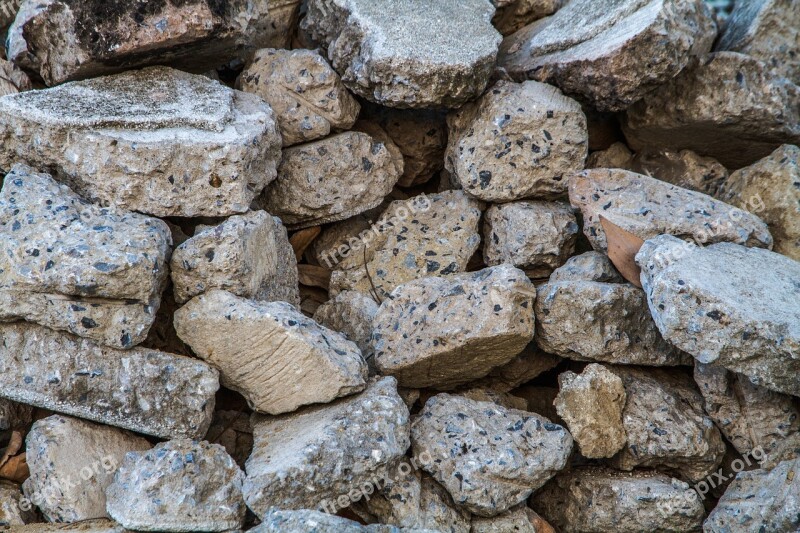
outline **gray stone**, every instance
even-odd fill
[[[421,4],[412,0],[311,0],[302,27],[317,41],[325,45],[333,67],[341,74],[345,85],[360,96],[382,105],[401,108],[456,107],[477,97],[485,88],[493,69],[501,37],[490,23],[495,10],[487,0],[465,0],[455,4],[448,2],[428,2]],[[469,47],[463,46],[463,38],[469,35]]]
[[[172,242],[169,228],[161,220],[130,212],[103,208],[88,203],[46,174],[38,174],[25,165],[17,164],[5,178],[0,196],[0,230],[4,251],[0,256],[0,320],[9,321],[23,319],[68,332],[117,348],[129,348],[144,341],[155,318],[168,274],[167,263]]]
[[[311,532],[326,533],[439,533],[432,530],[401,528],[379,524],[363,526],[357,522],[342,517],[308,509],[296,510],[283,510],[272,508],[264,516],[261,524],[250,530],[253,533],[307,533]]]
[[[613,265],[608,256],[602,253],[594,251],[589,251],[576,256],[571,257],[565,264],[554,271],[549,278],[549,282],[552,283],[563,281],[591,281],[607,283],[625,283],[625,281]]]
[[[163,438],[198,437],[204,435],[211,421],[218,386],[218,372],[199,360],[141,348],[122,350],[101,346],[87,339],[53,331],[38,325],[19,322],[0,325],[0,396],[31,405]]]
[[[18,68],[13,63],[0,59],[0,96],[4,96],[10,94],[14,94],[32,89],[32,85],[30,80],[27,75]]]
[[[246,509],[242,493],[243,473],[221,445],[187,439],[181,439],[160,443],[148,451],[127,453],[106,493],[108,514],[126,528],[144,531],[192,532],[197,531],[226,531],[243,527]]]
[[[88,200],[158,216],[224,216],[247,211],[250,202],[276,175],[276,165],[280,158],[280,138],[270,107],[257,96],[231,90],[218,82],[164,67],[152,68],[62,85],[46,90],[25,92],[0,98],[0,168],[8,169],[19,160],[37,168],[52,168],[55,176]]]
[[[69,532],[92,533],[131,533],[131,531],[111,520],[105,519],[97,519],[95,520],[89,520],[72,524],[61,524],[57,523],[51,524],[39,523],[31,524],[24,526],[12,526],[7,529],[0,525],[0,531],[12,531],[15,533],[56,533]]]
[[[471,525],[470,533],[507,533],[511,532],[528,533],[555,533],[551,526],[545,522],[542,518],[525,504],[521,505],[497,516],[488,518],[480,517],[473,517]]]
[[[0,527],[5,526],[22,526],[36,521],[36,515],[27,505],[23,505],[23,495],[18,484],[8,480],[0,480]]]
[[[448,116],[449,139],[445,159],[445,167],[452,175],[451,180],[469,194],[485,201],[502,202],[534,197],[552,197],[562,195],[567,186],[566,173],[582,170],[587,154],[588,136],[586,118],[579,103],[565,96],[557,88],[541,83],[530,81],[520,84],[500,80],[476,102],[467,104]]]
[[[800,313],[800,263],[770,251],[724,243],[701,248],[667,235],[646,241],[636,258],[642,269],[641,279],[654,320],[665,339],[703,363],[712,363],[746,375],[754,384],[800,397],[800,323],[797,319]]]
[[[356,344],[370,369],[370,373],[375,374],[374,351],[371,341],[371,337],[373,329],[373,321],[378,310],[378,305],[373,299],[357,291],[344,291],[317,309],[313,316],[313,320],[325,327],[343,334],[349,340]]]
[[[197,355],[220,370],[220,382],[226,387],[241,393],[255,411],[276,415],[293,411],[304,405],[329,402],[339,397],[355,393],[364,389],[367,376],[367,367],[356,345],[341,335],[319,325],[285,302],[258,302],[242,298],[221,290],[213,290],[190,301],[175,313],[175,327],[179,337],[189,344]]]
[[[493,24],[503,36],[507,36],[529,24],[552,14],[565,4],[567,0],[491,0],[497,8],[496,12],[492,20]]]

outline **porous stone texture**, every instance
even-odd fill
[[[21,507],[20,502],[23,496],[19,485],[9,480],[0,480],[0,527],[5,526],[22,526],[36,521],[35,513],[28,508],[24,511]]]
[[[46,90],[25,92],[0,98],[0,168],[9,169],[15,162],[25,162],[34,167],[54,169],[54,176],[85,198],[102,204],[158,216],[225,216],[247,211],[250,202],[276,175],[276,165],[280,158],[280,137],[270,107],[257,96],[235,91],[205,77],[185,73],[165,67],[153,67],[142,70],[66,84]]]
[[[733,52],[718,52],[694,60],[677,77],[649,94],[628,109],[623,124],[623,131],[630,147],[638,150],[648,145],[674,150],[690,149],[701,155],[713,157],[730,169],[740,168],[767,156],[782,144],[800,144],[800,87],[769,72],[765,64],[751,57]]]
[[[188,439],[179,439],[161,443],[144,452],[133,452],[126,455],[106,493],[108,514],[124,527],[141,531],[165,531],[182,532],[205,531],[226,531],[243,527],[246,509],[242,493],[243,473],[221,445]]]
[[[204,435],[211,421],[214,405],[214,396],[219,386],[218,372],[201,361],[158,351],[140,348],[121,350],[98,345],[90,340],[50,330],[39,325],[17,322],[0,326],[0,395],[11,400],[163,438],[198,437]]]
[[[16,67],[13,63],[0,59],[0,96],[4,96],[10,94],[14,94],[32,89],[31,81],[26,74]]]
[[[333,67],[341,74],[343,83],[355,93],[369,100],[385,106],[402,108],[457,107],[481,94],[487,84],[493,70],[501,37],[491,24],[494,8],[487,0],[465,0],[455,4],[447,2],[428,2],[421,4],[412,0],[311,0],[302,27],[312,38],[325,46]],[[462,46],[468,34],[470,46]]]
[[[676,349],[663,339],[650,315],[645,293],[640,289],[622,280],[607,257],[597,252],[588,252],[572,258],[552,274],[548,282],[538,287],[535,307],[536,323],[536,344],[546,352],[573,359],[623,364],[633,364],[653,366],[669,366],[691,363],[691,357]]]
[[[569,191],[570,203],[583,213],[583,230],[594,249],[605,252],[607,248],[606,235],[600,220],[601,216],[612,223],[644,240],[663,234],[673,235],[694,240],[703,244],[726,242],[768,248],[772,246],[772,238],[766,224],[755,215],[698,192],[684,189],[654,178],[619,169],[592,169],[573,175],[570,181]]]
[[[582,170],[588,151],[588,136],[586,118],[579,103],[566,97],[556,87],[532,81],[519,84],[500,80],[479,99],[462,107],[448,116],[449,139],[445,157],[445,167],[452,175],[451,180],[469,194],[485,201],[502,202],[534,197],[549,197],[561,195],[567,187],[566,173]]]
[[[724,201],[736,206],[754,211],[767,223],[774,240],[773,250],[800,262],[800,147],[784,144],[767,157],[749,166],[734,172],[724,183],[718,197]]]
[[[559,415],[566,423],[583,456],[589,458],[610,458],[625,445],[626,435],[622,420],[623,409],[626,401],[626,395],[622,380],[603,366],[598,364],[589,364],[580,375],[569,371],[559,374],[560,390],[554,404]]]
[[[339,505],[336,501],[340,495],[347,495],[353,489],[386,477],[389,468],[404,455],[409,446],[409,411],[397,392],[396,382],[392,377],[373,379],[364,392],[328,405],[310,407],[296,413],[275,417],[255,416],[253,420],[254,434],[254,450],[246,465],[247,476],[243,490],[248,507],[262,519],[266,518],[269,508],[275,507],[290,509],[316,509]]]
[[[222,385],[241,393],[255,411],[274,415],[293,411],[304,405],[329,402],[337,398],[364,390],[367,376],[367,367],[356,345],[340,334],[322,327],[285,302],[264,303],[245,299],[221,290],[213,290],[190,301],[175,313],[175,327],[179,337],[192,347],[193,352],[219,370]]]
[[[563,358],[541,351],[535,343],[531,342],[522,352],[505,364],[492,369],[486,377],[480,379],[475,383],[499,392],[507,392],[533,379],[556,366],[561,362]]]
[[[529,24],[552,14],[560,8],[567,1],[563,0],[491,0],[497,9],[493,18],[492,22],[495,27],[503,36],[507,36]]]
[[[464,272],[470,259],[480,244],[479,226],[482,204],[460,191],[448,191],[441,193],[414,197],[408,200],[392,202],[376,223],[360,234],[361,238],[339,247],[332,258],[330,253],[323,257],[323,262],[335,263],[346,254],[351,261],[338,263],[331,277],[330,294],[335,295],[344,290],[356,290],[366,294],[374,293],[377,300],[386,299],[395,288],[404,283],[421,278]]]
[[[533,337],[535,288],[522,271],[509,265],[502,265],[477,272],[415,280],[398,287],[380,307],[374,321],[373,342],[376,366],[382,374],[395,375],[400,385],[413,388],[430,387],[441,389],[450,388],[484,376],[493,368],[505,364],[522,351]]]
[[[564,533],[613,531],[622,533],[698,531],[704,518],[704,508],[697,493],[686,483],[657,472],[640,470],[628,474],[603,467],[582,466],[560,474],[547,484],[531,498],[532,508]]]
[[[551,84],[602,111],[621,111],[678,74],[687,64],[693,55],[708,52],[716,36],[716,27],[708,7],[699,0],[572,0],[551,17],[523,28],[503,41],[498,61],[499,65],[516,80],[533,79]]]
[[[800,372],[800,323],[797,319],[800,314],[800,263],[770,251],[727,243],[698,248],[667,234],[645,242],[635,259],[642,269],[641,279],[654,320],[665,339],[703,363],[712,363],[745,375],[755,384],[800,397],[800,381],[797,377]]]
[[[524,501],[533,492],[565,466],[572,449],[572,439],[565,429],[536,414],[502,407],[490,402],[481,402],[447,394],[439,394],[429,400],[412,425],[411,434],[413,450],[416,457],[425,451],[435,459],[420,465],[448,490],[457,506],[479,516],[490,517],[504,512]]]
[[[327,328],[340,333],[357,345],[372,374],[375,374],[374,353],[371,338],[373,327],[373,321],[378,310],[378,304],[370,297],[356,291],[343,291],[334,298],[319,307],[313,315],[313,320]]]
[[[546,277],[563,264],[573,255],[580,228],[570,206],[566,203],[534,201],[523,201],[491,206],[485,213],[483,231],[484,238],[483,254],[484,262],[490,266],[506,263],[524,270],[529,277],[534,278]]]
[[[622,379],[627,397],[622,419],[628,443],[611,461],[612,465],[622,470],[630,471],[636,468],[657,468],[674,472],[682,479],[695,483],[718,469],[725,453],[725,446],[719,431],[703,410],[703,399],[689,377],[677,371],[623,367],[615,367],[610,370]]]
[[[488,518],[480,517],[473,517],[471,525],[470,533],[506,533],[510,532],[529,533],[555,533],[554,529],[536,513],[525,504],[521,505],[497,516]]]
[[[297,261],[287,237],[287,232],[280,219],[260,210],[232,216],[217,226],[198,226],[194,235],[175,249],[170,262],[173,287],[176,302],[181,304],[200,294],[215,289],[221,289],[243,297],[261,301],[284,301],[299,307],[300,301],[298,286]]]
[[[725,533],[731,531],[796,531],[800,526],[800,458],[790,461],[784,461],[772,470],[760,469],[739,473],[720,500],[703,525],[703,532],[708,533]]]
[[[68,523],[107,516],[105,490],[111,484],[114,474],[128,452],[148,450],[151,446],[147,440],[120,429],[60,415],[54,415],[34,422],[26,439],[26,460],[31,476],[21,485],[26,498],[37,505],[47,521]]]
[[[318,51],[298,49],[294,50],[264,49],[257,51],[242,73],[237,83],[241,90],[259,95],[268,102],[275,114],[282,137],[284,147],[325,137],[333,130],[343,130],[351,128],[359,116],[360,106],[343,85],[338,75]]]
[[[88,338],[116,348],[129,348],[144,341],[154,320],[168,275],[167,265],[172,243],[169,227],[161,220],[134,213],[106,209],[88,203],[46,174],[37,173],[25,165],[17,164],[5,178],[0,196],[0,239],[4,245],[0,257],[0,320],[9,321],[23,319]]]
[[[135,4],[108,5],[101,0],[25,0],[15,21],[9,30],[8,45],[9,58],[42,77],[49,86],[73,79],[88,78],[152,64],[173,64],[197,72],[216,67],[231,60],[244,57],[255,49],[266,46],[285,46],[301,0],[233,0],[223,3],[208,0],[162,1],[150,2],[143,8]]]
[[[365,133],[350,131],[309,143],[288,148],[283,153],[283,158],[278,168],[278,179],[268,186],[257,200],[256,205],[279,217],[289,229],[298,229],[346,219],[377,206],[395,185],[403,170],[403,161],[390,152],[385,144]]]

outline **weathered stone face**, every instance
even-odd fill
[[[32,89],[31,82],[27,75],[18,68],[12,63],[0,58],[0,96],[14,94]]]
[[[20,500],[22,496],[19,485],[9,480],[0,480],[0,522],[10,528],[10,526],[22,526],[28,523],[33,523],[37,518],[34,511],[29,509],[22,511],[20,504]]]
[[[45,90],[25,92],[0,98],[0,168],[8,169],[19,160],[34,167],[55,169],[54,176],[85,198],[99,203],[158,216],[222,216],[246,212],[251,201],[276,175],[276,166],[280,156],[280,137],[270,107],[257,96],[235,91],[207,78],[163,67],[152,68],[67,84]]]
[[[630,167],[625,167],[639,174],[647,175],[683,188],[714,196],[720,186],[728,177],[728,170],[713,158],[701,156],[689,150],[682,150],[678,152],[667,150],[644,149],[634,156]]]
[[[261,524],[250,530],[255,533],[303,533],[312,530],[328,531],[340,533],[393,533],[398,530],[394,528],[379,529],[384,526],[364,526],[352,520],[323,512],[308,509],[296,510],[284,510],[272,508],[266,511]]]
[[[504,533],[508,532],[531,533],[555,533],[551,526],[545,522],[542,518],[525,504],[521,505],[497,516],[488,518],[476,516],[472,518],[470,533]]]
[[[563,0],[492,0],[492,3],[498,8],[491,22],[503,36],[507,36],[527,25],[554,13],[565,3]]]
[[[555,367],[562,361],[560,357],[544,352],[537,347],[535,342],[531,342],[523,351],[508,362],[491,370],[487,376],[478,380],[474,384],[486,387],[499,392],[508,392],[524,383],[532,380],[541,374]]]
[[[313,316],[314,321],[325,327],[343,334],[349,340],[356,344],[369,367],[371,375],[375,373],[374,352],[371,340],[373,328],[373,322],[378,310],[378,304],[370,297],[356,291],[344,291],[317,309]]]

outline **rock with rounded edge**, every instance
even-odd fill
[[[343,291],[334,298],[319,307],[313,315],[313,320],[325,327],[338,332],[357,345],[369,367],[371,373],[375,373],[374,352],[371,340],[371,336],[373,329],[373,321],[378,310],[378,304],[370,297],[356,291]]]

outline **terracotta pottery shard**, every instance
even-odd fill
[[[599,218],[602,226],[606,234],[608,246],[608,257],[623,277],[628,281],[637,287],[641,288],[640,274],[641,270],[635,261],[635,257],[641,247],[645,242],[635,235],[614,224],[601,215]]]

